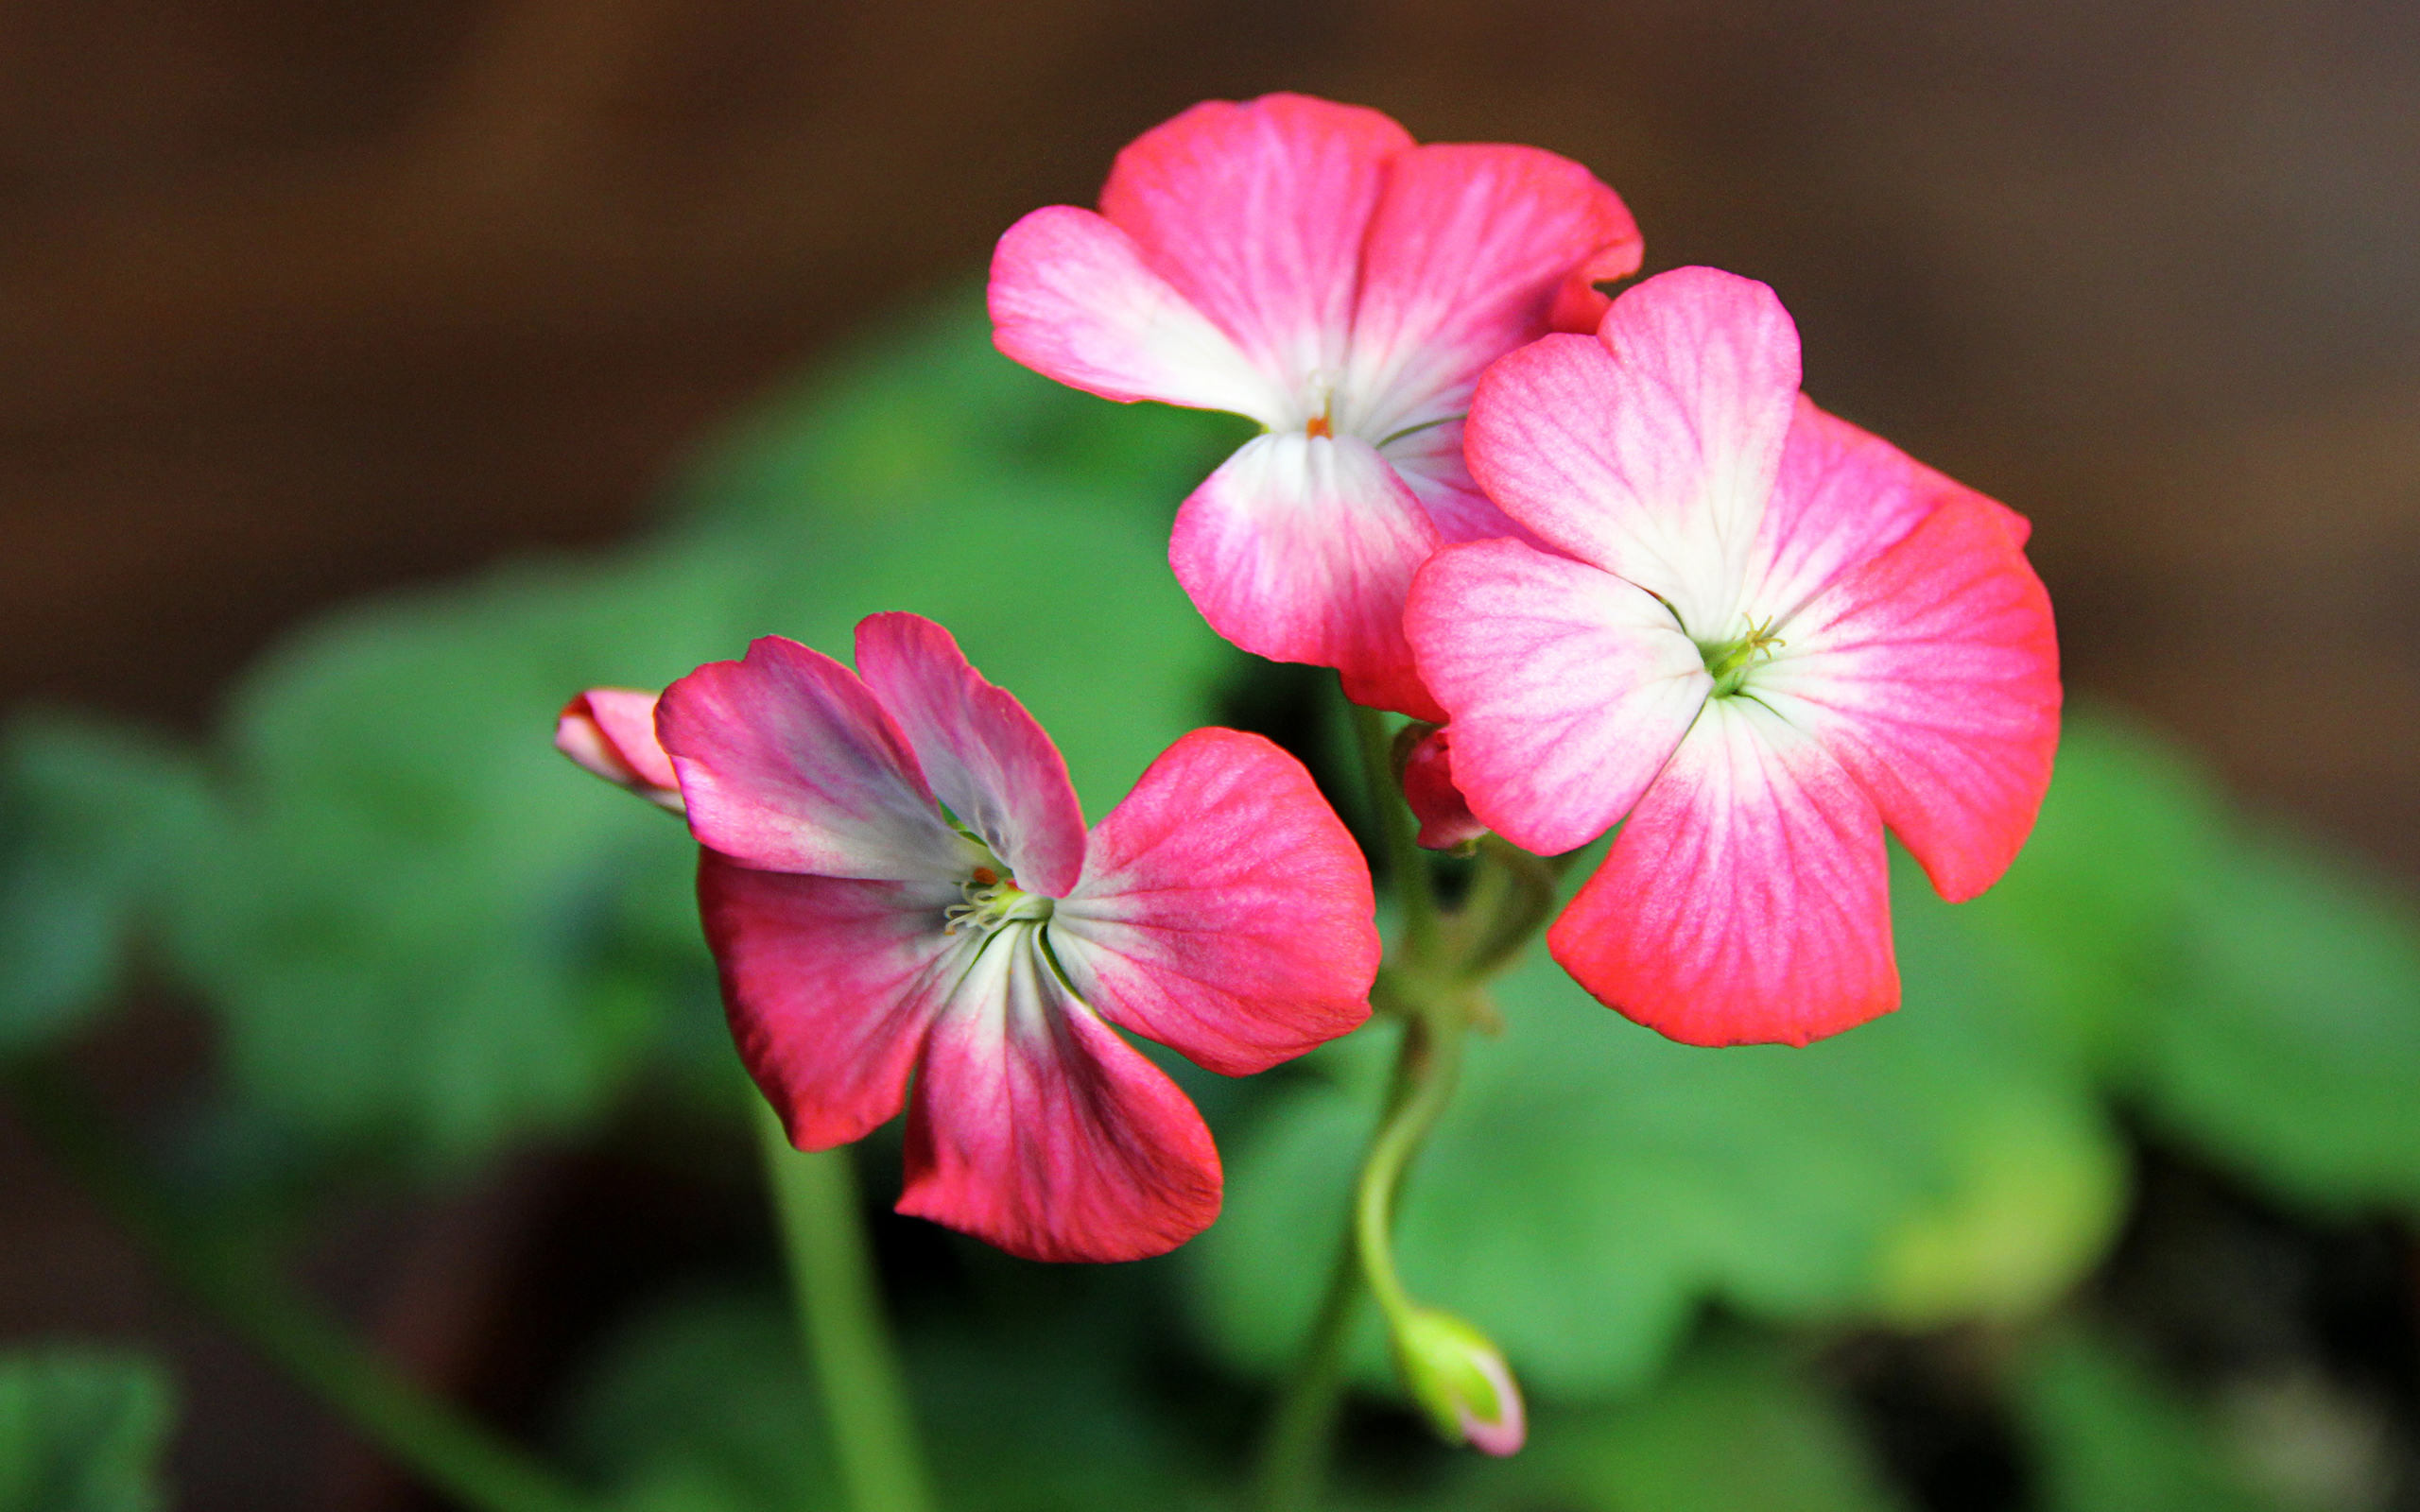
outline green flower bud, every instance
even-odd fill
[[[1506,1456],[1521,1448],[1526,1436],[1525,1410],[1519,1389],[1500,1351],[1483,1333],[1462,1319],[1441,1311],[1414,1306],[1400,1317],[1392,1334],[1396,1363],[1409,1392],[1448,1442],[1467,1443],[1488,1454]]]

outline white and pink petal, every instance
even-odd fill
[[[1082,814],[1063,757],[1045,730],[1014,696],[978,675],[947,629],[917,615],[894,612],[870,615],[857,626],[856,644],[858,675],[905,736],[935,795],[1011,868],[1020,888],[1057,898],[1073,887],[1083,868],[1085,840]]]
[[[879,880],[959,880],[980,853],[943,820],[917,761],[900,730],[855,674],[829,657],[783,637],[764,637],[752,643],[744,661],[709,662],[670,685],[656,706],[657,734],[677,773],[691,829],[702,844],[750,867],[818,875]]]
[[[927,1029],[975,954],[972,938],[943,935],[943,910],[959,900],[957,887],[935,884],[848,880],[752,869],[707,851],[701,852],[698,892],[705,934],[717,962],[728,1019],[742,1059],[799,1148],[821,1149],[858,1139],[900,1111]]]
[[[1643,589],[1593,566],[1507,541],[1447,546],[1421,569],[1405,619],[1423,679],[1451,714],[1453,778],[1478,821],[1531,851],[1551,855],[1578,848],[1611,828],[1638,799],[1697,716],[1713,686],[1699,649],[1681,630],[1667,607]]]
[[[1707,1046],[1767,1042],[1801,1044],[1851,1027],[1897,1006],[1881,820],[1861,787],[1813,741],[1748,697],[1714,699],[1626,823],[1600,868],[1547,932],[1556,961],[1600,1002],[1678,1041]]]
[[[1011,924],[991,938],[930,1032],[913,1094],[905,1147],[906,1185],[896,1210],[967,1232],[1014,1255],[1040,1261],[1124,1262],[1161,1254],[1190,1239],[1217,1216],[1222,1173],[1208,1129],[1180,1090],[1066,990],[1043,954],[1034,924]]]
[[[1402,625],[1405,598],[1413,575],[1440,542],[1436,528],[1410,490],[1373,447],[1350,436],[1312,437],[1297,431],[1263,435],[1237,451],[1182,506],[1170,542],[1170,562],[1179,581],[1214,630],[1246,650],[1275,660],[1338,667],[1357,698],[1421,715],[1431,707],[1419,691]]]
[[[1380,952],[1370,877],[1360,851],[1299,762],[1257,735],[1216,729],[1192,731],[1157,759],[1127,798],[1095,829],[1082,883],[1057,905],[1047,934],[1075,990],[1113,1022],[1170,1046],[1211,1070],[1233,1075],[1253,1074],[1357,1028],[1365,1019]]]
[[[2020,552],[2005,508],[1976,494],[1946,501],[1894,546],[1832,582],[1789,626],[1787,649],[1753,675],[1752,689],[1781,715],[1820,742],[1871,796],[1882,817],[1926,868],[1938,891],[1954,902],[1977,895],[1998,878],[2029,835],[2049,778],[2058,735],[2061,691],[2054,624],[2047,593]]]

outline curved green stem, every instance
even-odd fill
[[[1452,1097],[1459,1075],[1465,1028],[1459,1019],[1440,1023],[1444,1015],[1430,1013],[1408,1019],[1400,1058],[1405,1094],[1398,1100],[1374,1140],[1356,1189],[1354,1233],[1364,1280],[1392,1324],[1405,1316],[1413,1306],[1397,1274],[1393,1259],[1392,1227],[1397,1191],[1404,1172]]]
[[[431,1486],[477,1512],[595,1512],[599,1504],[554,1470],[508,1443],[393,1370],[281,1275],[259,1246],[192,1211],[164,1193],[106,1125],[90,1098],[66,1074],[50,1066],[11,1066],[8,1079],[17,1108],[66,1164],[179,1283],[273,1363],[323,1400]]]
[[[813,1368],[850,1504],[857,1512],[926,1512],[933,1504],[901,1368],[885,1322],[848,1147],[804,1153],[791,1147],[776,1114],[754,1097],[767,1173],[777,1216],[805,1357]]]

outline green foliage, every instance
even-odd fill
[[[1900,1503],[1879,1484],[1874,1465],[1837,1400],[1769,1339],[1731,1334],[1685,1354],[1652,1397],[1616,1408],[1547,1414],[1537,1422],[1530,1446],[1514,1461],[1478,1469],[1470,1479],[1481,1487],[1505,1486],[1504,1504],[1519,1507],[1548,1505],[1586,1512],[1894,1512]]]
[[[750,1292],[718,1291],[674,1297],[637,1320],[609,1349],[567,1417],[562,1435],[575,1461],[614,1492],[615,1506],[656,1512],[805,1512],[841,1503],[820,1406],[795,1354],[790,1318],[778,1299]],[[984,1338],[931,1328],[908,1338],[909,1366],[942,1503],[958,1512],[1042,1512],[1094,1507],[1187,1508],[1210,1504],[1183,1444],[1150,1410],[1132,1365],[1138,1331],[1055,1314],[1003,1324],[1000,1337]]]
[[[0,1352],[0,1512],[149,1512],[165,1504],[157,1469],[173,1419],[173,1393],[165,1372],[145,1356],[72,1345]]]
[[[1968,936],[1903,868],[1895,896],[1907,1006],[1882,1022],[1811,1047],[1708,1051],[1675,1045],[1599,1007],[1537,951],[1497,985],[1505,1035],[1474,1046],[1466,1084],[1416,1170],[1401,1218],[1403,1269],[1415,1295],[1467,1314],[1495,1339],[1538,1395],[1580,1399],[1636,1389],[1653,1377],[1701,1301],[1713,1297],[1777,1320],[1879,1314],[1910,1322],[2026,1312],[2054,1299],[2098,1255],[2118,1214],[2123,1189],[2114,1134],[2047,1034],[2006,996],[2006,984],[1973,970]],[[1373,1104],[1362,1065],[1351,1074],[1301,1082],[1231,1154],[1227,1216],[1196,1248],[1210,1332],[1237,1364],[1267,1370],[1284,1359],[1307,1320],[1318,1278],[1302,1236],[1335,1233]],[[1373,1338],[1363,1340],[1364,1379],[1384,1379]]]
[[[2036,1347],[2019,1375],[2016,1406],[2031,1441],[2045,1512],[2262,1512],[2263,1505],[2227,1462],[2217,1434],[2196,1410],[2133,1363],[2082,1334],[2061,1333]]]
[[[584,685],[659,686],[706,659],[739,655],[752,635],[783,632],[845,658],[856,620],[875,610],[910,609],[947,623],[980,668],[1025,700],[1059,740],[1092,813],[1106,810],[1165,745],[1197,722],[1231,654],[1201,626],[1164,567],[1170,451],[1137,456],[1087,442],[1090,429],[1127,417],[1025,373],[990,351],[963,310],[750,421],[684,490],[689,515],[615,561],[510,566],[452,590],[415,594],[339,613],[302,632],[245,684],[226,731],[234,816],[183,910],[180,956],[225,1019],[231,1069],[247,1095],[315,1138],[441,1164],[474,1156],[515,1133],[577,1125],[598,1110],[662,1035],[665,1005],[712,996],[687,889],[693,850],[678,824],[580,774],[549,748],[553,716]],[[1162,435],[1203,444],[1189,417],[1160,418]]]
[[[59,716],[22,714],[0,731],[0,1056],[32,1049],[73,1027],[121,986],[130,929],[179,874],[206,821],[207,800],[200,776],[187,760],[159,742],[121,730]]]
[[[2146,1092],[2162,1123],[2288,1197],[2335,1210],[2375,1204],[2420,1212],[2420,929],[2409,900],[2353,868],[2286,841],[2257,836],[2235,845],[2198,887],[2188,918],[2193,971],[2174,1010],[2156,1021],[2146,1060]]]

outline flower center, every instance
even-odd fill
[[[987,936],[1006,923],[1015,919],[1047,919],[1052,915],[1052,899],[1024,891],[991,867],[979,865],[960,885],[962,902],[944,909],[944,935],[973,934],[978,938]]]
[[[1724,697],[1739,692],[1751,669],[1761,661],[1770,660],[1774,649],[1788,643],[1772,633],[1772,619],[1764,622],[1751,627],[1747,634],[1735,640],[1711,645],[1701,645],[1704,665],[1715,683],[1712,696]]]

